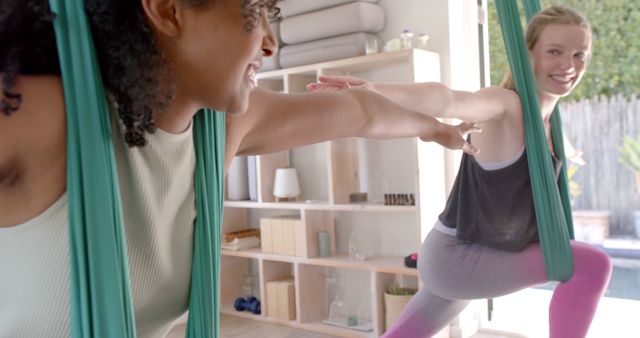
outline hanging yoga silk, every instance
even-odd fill
[[[528,50],[525,44],[517,3],[512,0],[496,0],[496,6],[512,73],[519,94],[521,98],[524,115],[525,139],[535,209],[538,226],[540,242],[542,247],[547,275],[550,280],[565,281],[572,277],[573,269],[573,259],[569,240],[572,235],[571,210],[568,201],[568,186],[566,176],[566,167],[559,114],[556,108],[553,113],[552,126],[553,141],[556,152],[563,161],[559,192],[553,167],[538,103],[535,82],[528,60]],[[527,14],[531,16],[539,10],[539,6],[530,2],[526,4]]]
[[[128,266],[119,189],[118,185],[107,103],[88,25],[84,13],[82,0],[50,0],[50,7],[55,15],[54,26],[63,82],[67,119],[67,187],[69,215],[69,237],[71,273],[71,332],[73,337],[135,337],[135,322],[130,290]]]
[[[192,267],[192,277],[189,308],[189,319],[187,327],[187,337],[194,338],[211,338],[218,337],[219,323],[219,306],[220,302],[219,291],[221,230],[223,210],[223,196],[226,122],[225,114],[205,109],[197,113],[194,123],[194,136],[196,148],[196,173],[195,180],[197,217],[195,225],[194,244],[194,253]]]
[[[571,205],[569,195],[569,183],[567,175],[567,162],[564,150],[564,141],[563,139],[561,115],[557,104],[552,114],[550,122],[554,149],[556,149],[556,153],[562,162],[563,164],[558,182],[561,194],[560,195],[569,234],[570,239],[574,239],[573,222],[571,210]],[[534,15],[541,10],[541,6],[539,0],[524,0],[523,5],[526,19],[528,23]],[[557,151],[559,149],[562,151]]]
[[[56,16],[54,25],[62,75],[67,115],[68,160],[67,190],[69,202],[71,281],[71,331],[73,337],[107,337],[134,338],[136,334],[118,180],[112,143],[108,107],[91,35],[86,18],[82,0],[50,0],[50,8]],[[218,294],[219,257],[224,169],[225,119],[223,113],[204,111],[198,113],[194,123],[194,137],[196,145],[196,204],[197,210],[188,331],[188,337],[216,338],[219,327]]]

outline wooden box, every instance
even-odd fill
[[[271,219],[267,218],[261,218],[260,221],[260,229],[261,243],[262,251],[265,253],[273,253],[272,235],[271,226]]]
[[[263,252],[282,255],[306,257],[306,238],[301,219],[296,216],[281,216],[272,218],[263,218],[260,220],[262,249]]]
[[[295,297],[295,285],[293,279],[285,279],[287,280],[282,280],[267,282],[267,316],[278,319],[290,321],[291,320],[295,320],[296,316]]]

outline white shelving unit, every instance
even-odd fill
[[[445,202],[445,151],[439,146],[413,138],[389,141],[348,139],[328,142],[256,157],[258,201],[226,201],[222,233],[260,227],[260,218],[281,215],[298,215],[305,230],[307,257],[286,256],[264,253],[259,249],[222,252],[221,294],[222,312],[226,314],[270,322],[343,337],[379,337],[384,331],[384,291],[393,283],[408,286],[419,287],[417,270],[403,266],[403,256],[417,251],[423,237],[435,221]],[[352,75],[380,82],[424,82],[440,80],[439,55],[430,51],[412,49],[383,53],[257,74],[258,86],[272,90],[287,93],[305,92],[307,83],[315,82],[319,75]],[[241,297],[244,275],[255,272],[259,277],[259,295],[266,295],[266,282],[293,275],[295,282],[296,320],[288,321],[271,318],[266,311],[265,300],[261,297],[263,313],[259,315],[234,311],[233,306],[234,299]],[[342,295],[344,300],[363,299],[371,311],[373,331],[364,332],[323,324],[328,315],[331,291],[326,278],[337,274],[341,277],[332,293]],[[272,194],[275,168],[294,166],[298,172],[303,198],[297,202],[275,202]],[[409,193],[415,196],[416,206],[390,206],[379,203],[349,203],[349,193],[367,191],[370,195],[374,189],[380,198],[381,193]],[[357,230],[364,233],[364,241],[370,245],[371,257],[364,261],[350,260],[347,249],[350,234]],[[329,231],[332,244],[332,257],[317,257],[316,235],[318,231]]]

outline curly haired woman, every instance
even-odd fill
[[[164,337],[171,328],[174,320],[186,312],[190,285],[193,230],[195,216],[194,177],[195,159],[191,125],[193,115],[205,106],[227,114],[226,166],[237,155],[262,154],[332,139],[356,136],[382,138],[418,136],[451,148],[475,151],[464,139],[465,134],[476,129],[473,124],[445,125],[430,117],[401,107],[376,94],[362,90],[334,93],[283,95],[256,88],[255,73],[260,68],[262,57],[275,54],[277,46],[268,21],[279,16],[274,0],[85,0],[85,8],[97,50],[105,86],[110,96],[117,166],[121,189],[137,330],[139,337]],[[70,335],[68,228],[66,189],[66,136],[65,109],[51,14],[47,0],[4,0],[0,4],[0,75],[2,82],[0,119],[0,337],[66,337]]]

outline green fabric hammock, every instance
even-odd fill
[[[71,332],[73,337],[135,337],[135,320],[131,296],[126,244],[108,108],[93,43],[82,0],[50,0],[50,6],[55,15],[54,26],[61,67],[67,115],[68,160],[67,189],[69,208],[71,283]],[[225,118],[223,113],[200,111],[194,120],[194,135],[196,150],[196,169],[195,178],[197,217],[195,226],[194,251],[187,337],[216,337],[219,325],[218,294],[219,257],[224,169]]]
[[[535,82],[528,59],[528,52],[525,42],[517,2],[512,0],[496,0],[496,7],[514,81],[521,98],[524,114],[525,140],[536,216],[547,276],[550,280],[565,281],[572,277],[573,271],[573,257],[569,241],[573,236],[571,209],[569,201],[567,174],[560,115],[556,105],[551,118],[551,127],[554,147],[563,164],[558,186],[546,138],[538,101]],[[540,10],[539,0],[523,0],[527,21]]]

